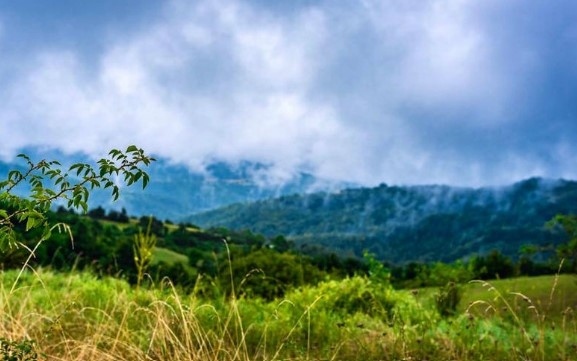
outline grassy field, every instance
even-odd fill
[[[460,310],[464,311],[468,308],[477,312],[481,310],[491,313],[497,312],[503,315],[515,312],[525,321],[531,321],[561,323],[567,312],[577,309],[577,276],[570,275],[527,277],[485,282],[473,282],[464,287]]]
[[[136,290],[121,280],[109,278],[99,279],[88,273],[59,274],[41,270],[7,271],[0,273],[0,334],[4,347],[0,359],[25,360],[24,356],[6,358],[6,353],[15,352],[50,360],[575,360],[577,353],[577,321],[574,314],[577,301],[577,276],[525,278],[464,285],[464,296],[455,317],[441,317],[432,303],[436,291],[431,289],[420,292],[395,291],[386,285],[367,278],[355,277],[339,281],[328,281],[289,292],[284,299],[268,302],[257,299],[214,297],[207,299],[194,295],[182,295],[167,284],[148,290]],[[216,287],[213,283],[200,279],[198,288]]]
[[[165,248],[159,247],[155,247],[152,260],[152,264],[163,262],[167,264],[171,264],[180,263],[188,266],[189,260],[187,256]]]

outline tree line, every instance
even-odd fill
[[[101,207],[90,210],[84,215],[61,206],[56,211],[47,211],[47,219],[51,224],[64,223],[70,227],[73,238],[64,233],[54,233],[49,241],[35,248],[32,265],[67,271],[75,269],[90,270],[100,275],[114,275],[136,284],[137,274],[134,258],[134,241],[137,234],[147,227],[158,240],[156,244],[158,257],[153,258],[148,270],[148,282],[159,283],[166,278],[179,287],[190,290],[195,287],[199,275],[212,280],[219,292],[230,292],[234,285],[242,285],[241,294],[269,299],[283,296],[288,289],[329,279],[340,279],[356,275],[369,275],[370,263],[367,257],[346,256],[313,244],[303,247],[282,236],[268,237],[246,230],[236,231],[221,227],[204,230],[190,223],[175,224],[150,217],[130,217],[125,210],[105,212]],[[561,272],[575,272],[574,259],[568,259],[574,238],[568,232],[575,231],[571,223],[564,224],[558,221],[553,231],[566,232],[569,241],[554,250],[525,246],[516,260],[506,256],[498,250],[450,263],[436,262],[412,262],[400,264],[379,261],[389,275],[389,281],[397,288],[413,288],[444,285],[450,282],[462,283],[475,279],[507,278],[524,275],[530,276],[556,273],[559,269],[560,258],[567,258]],[[26,231],[25,223],[15,223],[18,240],[27,247],[14,248],[0,255],[1,268],[19,268],[29,257],[29,249],[34,248],[41,230]]]

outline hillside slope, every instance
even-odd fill
[[[562,241],[562,236],[545,228],[544,224],[555,215],[561,213],[577,213],[577,182],[572,181],[532,178],[509,186],[473,189],[444,186],[426,186],[392,187],[385,185],[373,188],[348,189],[335,193],[317,193],[306,195],[294,195],[259,201],[246,205],[238,204],[188,217],[187,220],[203,227],[222,226],[234,229],[247,229],[270,236],[281,234],[289,237],[303,247],[318,244],[344,252],[353,252],[359,256],[365,250],[373,252],[383,259],[399,262],[415,260],[422,261],[450,261],[478,253],[483,253],[496,248],[511,256],[516,256],[521,245],[529,243],[544,245],[554,244]]]

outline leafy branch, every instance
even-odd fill
[[[125,151],[113,149],[108,153],[108,157],[98,160],[96,168],[86,163],[76,163],[66,169],[57,161],[42,160],[36,163],[27,155],[21,153],[18,157],[25,160],[27,167],[25,171],[13,170],[9,172],[6,180],[0,182],[0,249],[17,245],[14,230],[15,224],[25,224],[25,231],[41,227],[43,231],[41,240],[49,239],[52,229],[46,218],[46,213],[55,201],[65,201],[68,207],[87,212],[90,191],[99,188],[110,189],[113,200],[118,199],[120,192],[119,181],[123,181],[128,187],[139,182],[144,189],[149,182],[149,176],[141,167],[150,165],[155,159],[145,154],[143,150],[131,144]],[[29,197],[22,197],[14,194],[15,190],[28,187]]]

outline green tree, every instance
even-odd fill
[[[165,235],[166,231],[166,227],[162,221],[152,216],[141,216],[139,219],[139,227],[146,228],[150,229],[150,233],[156,236],[161,237]]]
[[[106,211],[105,210],[102,206],[98,206],[97,208],[89,210],[87,214],[89,217],[97,219],[105,219],[106,215]]]
[[[280,235],[275,237],[270,241],[270,247],[278,252],[282,253],[287,252],[293,248],[294,248],[294,242],[287,240],[284,236]]]
[[[504,255],[498,250],[493,250],[485,256],[477,256],[472,259],[471,265],[474,278],[485,280],[491,279],[508,278],[515,275],[515,268],[510,258]]]
[[[567,241],[557,247],[556,251],[559,258],[568,260],[570,272],[577,273],[577,215],[557,215],[547,224],[551,228],[560,227],[565,232],[568,237]]]

